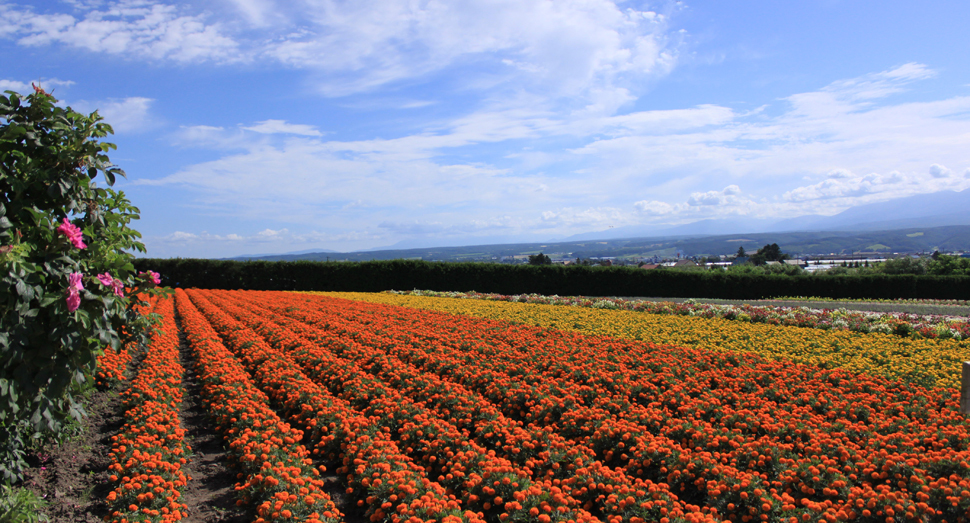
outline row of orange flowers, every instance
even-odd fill
[[[132,344],[125,344],[117,351],[106,347],[97,359],[97,369],[95,375],[95,385],[104,388],[111,388],[117,386],[125,380],[125,372],[131,361],[131,354]],[[139,304],[135,305],[136,310],[143,314],[149,314],[154,307],[157,297],[145,295],[137,295]]]
[[[457,523],[482,523],[481,516],[469,511],[461,511],[460,502],[439,484],[428,479],[424,469],[402,454],[373,418],[363,416],[344,401],[333,396],[307,378],[297,365],[270,347],[255,334],[193,293],[193,306],[186,298],[184,308],[197,315],[196,306],[205,314],[205,318],[199,317],[198,322],[209,320],[205,327],[217,331],[240,360],[234,362],[243,374],[248,369],[256,383],[294,420],[310,430],[315,454],[339,463],[338,473],[346,476],[348,486],[347,494],[353,497],[371,521],[381,521],[418,523],[429,520]],[[241,374],[239,380],[249,380]]]
[[[767,362],[755,356],[719,354],[601,338],[406,309],[303,296],[263,294],[262,301],[320,316],[318,324],[366,345],[376,331],[386,338],[374,346],[447,379],[458,380],[499,406],[509,417],[542,425],[593,448],[609,465],[622,467],[633,476],[664,480],[682,490],[682,498],[725,509],[731,519],[821,518],[850,519],[920,518],[935,521],[964,521],[970,505],[967,423],[958,412],[957,396],[950,390],[928,390],[906,384],[782,362]],[[649,446],[653,435],[661,435],[678,444],[663,448]]]
[[[104,350],[102,354],[98,356],[97,370],[95,376],[95,382],[97,386],[105,388],[111,388],[123,382],[125,378],[124,374],[131,360],[128,345],[124,345],[120,350],[116,351],[109,349]]]
[[[161,300],[155,304],[155,310],[162,318],[161,329],[154,332],[146,349],[146,354],[128,388],[122,393],[125,423],[118,434],[112,437],[110,480],[117,485],[107,496],[109,508],[108,521],[120,523],[143,521],[178,521],[185,517],[187,506],[180,501],[181,493],[189,478],[182,468],[191,449],[184,441],[184,430],[180,424],[178,416],[182,400],[181,378],[183,369],[179,361],[179,347],[172,300]],[[124,358],[107,360],[117,364],[111,371],[121,374]]]
[[[196,368],[201,384],[201,400],[218,430],[224,434],[235,463],[241,470],[236,488],[238,504],[250,507],[256,514],[256,523],[297,520],[312,523],[336,523],[342,521],[342,516],[326,492],[318,470],[314,467],[308,451],[302,444],[303,432],[282,421],[270,405],[269,398],[256,387],[243,367],[223,345],[207,321],[192,304],[183,291],[177,290],[176,303],[190,347],[196,362]]]
[[[569,512],[579,512],[579,518],[588,519],[589,515],[575,509],[581,504],[611,520],[642,521],[685,516],[685,510],[665,486],[628,478],[623,474],[604,467],[592,459],[592,451],[584,446],[567,445],[559,436],[531,427],[524,429],[475,396],[455,385],[436,378],[431,381],[412,380],[408,389],[402,394],[353,362],[333,355],[326,347],[346,340],[329,339],[326,333],[248,303],[244,308],[228,300],[229,296],[206,292],[205,296],[287,352],[312,377],[347,399],[367,414],[380,416],[395,438],[444,485],[460,495],[464,505],[482,511],[488,519],[516,520],[553,514],[559,518],[571,518]],[[713,520],[693,506],[694,513],[686,516],[690,520]],[[409,381],[401,374],[402,368],[392,362],[398,383]],[[583,469],[579,474],[566,473],[576,468]],[[372,360],[366,370],[376,372]],[[476,437],[468,438],[468,428]],[[459,419],[468,421],[459,427]]]

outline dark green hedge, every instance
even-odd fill
[[[632,296],[741,299],[754,299],[785,296],[815,296],[833,298],[881,298],[970,299],[970,276],[923,276],[905,275],[825,276],[744,275],[715,271],[643,270],[630,267],[542,266],[470,263],[449,263],[402,260],[365,262],[246,262],[198,259],[139,259],[134,263],[139,270],[153,270],[161,274],[163,285],[187,288],[274,290],[352,291],[375,292],[389,290],[475,291],[508,294],[533,293],[569,296]]]

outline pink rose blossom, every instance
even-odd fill
[[[72,273],[68,276],[69,280],[69,285],[67,290],[68,294],[66,300],[70,312],[73,312],[79,308],[81,302],[81,298],[79,294],[79,291],[83,290],[82,274],[78,273]]]
[[[119,279],[113,278],[110,274],[106,272],[97,276],[102,285],[108,286],[112,287],[114,294],[119,297],[124,297],[124,285]]]
[[[69,312],[75,312],[79,307],[81,302],[81,298],[77,292],[70,292],[66,298],[67,303]]]
[[[83,276],[81,273],[71,273],[69,276],[69,290],[72,290],[73,292],[77,292],[84,289],[83,282],[82,280]]]
[[[140,272],[141,277],[147,275],[150,280],[157,286],[161,282],[159,273],[152,271]]]
[[[67,237],[69,241],[73,244],[73,246],[79,249],[85,249],[86,245],[84,244],[81,230],[73,224],[65,217],[61,225],[55,230]]]

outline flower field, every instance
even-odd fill
[[[179,406],[176,382],[153,369],[179,369],[171,359],[175,311],[203,386],[202,399],[237,471],[236,496],[256,521],[386,521],[551,522],[852,521],[970,521],[970,425],[958,411],[958,391],[952,388],[927,389],[910,382],[766,358],[750,352],[665,345],[531,325],[514,316],[516,303],[473,302],[510,310],[502,320],[423,309],[363,301],[418,298],[383,295],[354,296],[354,300],[316,294],[274,292],[181,290],[155,307],[166,321],[132,382],[155,383],[151,396],[161,409]],[[178,475],[146,492],[139,466],[178,470],[178,425],[139,422],[143,403],[129,393],[134,431],[168,450],[118,450],[118,466],[126,470],[111,498],[127,497],[115,520],[178,520],[177,505],[167,504],[168,515],[150,503],[159,496],[178,501]],[[320,479],[324,472],[338,477],[335,484]],[[585,309],[583,313],[619,314],[623,312]],[[887,335],[877,341],[906,341]],[[117,444],[140,439],[125,435]]]
[[[852,372],[898,379],[927,386],[959,387],[962,361],[970,360],[970,344],[952,339],[925,339],[903,338],[892,334],[855,332],[729,320],[724,318],[667,314],[646,314],[634,311],[495,301],[368,293],[329,293],[325,295],[381,304],[404,306],[541,326],[584,333],[710,350],[758,354],[768,359],[787,360],[827,368],[839,368]]]
[[[878,332],[906,337],[952,339],[959,341],[970,339],[970,323],[964,315],[968,312],[961,308],[957,319],[951,310],[945,315],[922,315],[907,313],[879,313],[839,309],[823,309],[800,306],[701,303],[691,300],[679,302],[634,299],[545,296],[533,294],[511,295],[413,290],[415,291],[387,291],[393,294],[417,296],[425,296],[585,307],[616,310],[627,310],[651,314],[667,314],[719,318],[756,323],[814,328],[828,330],[845,330],[865,333]],[[913,303],[901,299],[898,303]],[[947,306],[936,306],[937,310]]]

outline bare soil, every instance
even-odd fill
[[[189,523],[240,523],[253,520],[243,510],[235,505],[234,487],[236,482],[236,472],[229,467],[221,435],[213,430],[200,399],[201,386],[198,380],[193,359],[180,327],[180,348],[181,362],[185,372],[183,379],[184,392],[181,413],[182,426],[186,431],[185,440],[193,450],[185,469],[190,478],[181,498],[183,503],[189,506],[188,516],[181,521]]]
[[[54,443],[45,444],[28,458],[33,466],[27,470],[23,484],[48,502],[43,512],[53,522],[70,522],[95,523],[102,522],[107,512],[105,498],[111,490],[108,468],[110,464],[111,436],[117,434],[123,422],[119,389],[94,392],[86,406],[89,416],[82,421],[80,433],[58,444]]]

